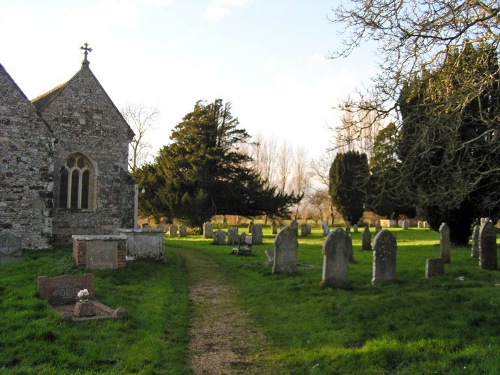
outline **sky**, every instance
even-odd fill
[[[154,156],[160,147],[169,143],[170,132],[194,106],[198,100],[231,102],[233,115],[250,135],[285,143],[294,147],[303,147],[310,158],[320,157],[331,143],[334,135],[331,129],[340,123],[340,114],[333,109],[336,103],[364,84],[374,72],[373,55],[360,50],[347,59],[332,60],[327,57],[342,44],[338,26],[328,21],[338,0],[42,0],[0,0],[0,62],[25,94],[32,99],[67,81],[80,69],[83,58],[82,44],[88,43],[92,50],[88,57],[91,69],[117,107],[121,109],[129,103],[158,109],[161,114],[147,136]]]

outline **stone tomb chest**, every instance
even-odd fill
[[[119,229],[119,233],[127,237],[127,256],[137,260],[141,259],[164,260],[164,242],[165,230],[159,229]]]
[[[84,267],[88,269],[115,269],[125,267],[126,263],[126,250],[127,237],[122,235],[73,235],[73,257],[75,262],[78,267]]]

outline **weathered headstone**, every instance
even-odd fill
[[[446,223],[442,223],[439,229],[440,237],[440,257],[443,259],[444,263],[450,263],[450,249],[451,245],[450,240],[450,230],[447,224]]]
[[[171,238],[179,236],[178,235],[177,230],[178,232],[178,226],[175,224],[171,224],[170,227],[170,236]]]
[[[261,224],[254,224],[252,227],[252,233],[251,231],[252,239],[252,244],[262,244],[263,242],[263,229]]]
[[[307,224],[303,224],[300,226],[301,232],[301,236],[307,236],[309,233],[309,229]]]
[[[127,246],[127,256],[131,261],[132,259],[137,260],[144,259],[160,261],[164,261],[164,242],[165,230],[157,229],[119,229],[118,232],[127,237],[126,248]]]
[[[213,238],[213,224],[209,222],[207,222],[203,224],[203,230],[204,238]]]
[[[361,250],[364,250],[368,251],[372,250],[371,245],[371,235],[368,224],[364,229],[362,235],[362,246]]]
[[[374,239],[373,252],[373,274],[372,283],[381,282],[390,282],[396,280],[396,257],[397,245],[395,236],[388,230],[384,229],[377,234]]]
[[[472,235],[471,253],[471,257],[475,258],[479,258],[479,238],[480,226],[476,224],[473,228]]]
[[[352,241],[348,234],[340,228],[337,228],[326,237],[323,247],[323,255],[324,255],[321,285],[322,286],[337,288],[348,288],[348,270],[350,254],[352,253]]]
[[[227,244],[226,239],[226,232],[220,229],[217,229],[214,234],[213,237],[213,244],[218,245],[225,245]]]
[[[274,220],[272,223],[272,234],[277,234],[278,230],[278,227],[276,222]]]
[[[380,221],[377,220],[375,224],[375,234],[378,234],[381,230],[382,232],[382,227]]]
[[[0,235],[0,262],[5,261],[13,260],[17,260],[21,258],[22,254],[22,239],[19,237],[11,233],[4,233]]]
[[[77,300],[77,295],[80,290],[87,289],[89,293],[89,298],[94,299],[94,275],[91,273],[87,273],[83,275],[65,275],[53,277],[39,276],[37,282],[37,288],[39,297],[45,300],[52,305],[63,305],[75,303]]]
[[[298,244],[297,237],[292,228],[286,227],[280,231],[276,237],[274,243],[273,273],[292,273],[296,271],[297,267],[297,254]]]
[[[490,221],[486,221],[481,227],[479,237],[479,260],[480,268],[484,270],[497,270],[497,254],[496,233],[495,229],[493,225]]]
[[[402,226],[405,230],[409,229],[410,225],[410,220],[404,220],[403,222],[403,226]]]
[[[426,264],[425,277],[427,278],[439,276],[443,276],[444,274],[444,262],[442,258],[429,258],[426,260]]]
[[[228,230],[228,244],[229,244],[233,245],[238,243],[239,242],[238,227],[229,227]]]
[[[327,235],[330,233],[330,229],[326,222],[324,220],[322,223],[323,237],[329,236]]]
[[[121,268],[126,266],[127,241],[127,236],[121,235],[73,235],[73,258],[77,267],[85,267],[89,269],[112,269]]]
[[[183,224],[179,226],[179,237],[186,237],[187,235],[187,229],[186,225]]]
[[[354,224],[353,229],[353,233],[358,233],[359,228],[357,224]]]
[[[296,237],[298,237],[298,222],[296,220],[292,220],[290,224],[290,228],[291,228]]]

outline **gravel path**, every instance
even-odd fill
[[[265,337],[248,318],[247,314],[235,304],[235,289],[230,284],[220,268],[209,256],[190,250],[183,249],[178,252],[185,260],[188,272],[189,288],[189,298],[192,305],[193,313],[190,331],[190,360],[193,370],[197,374],[264,374],[267,372],[248,355],[265,349]]]

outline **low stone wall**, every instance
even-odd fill
[[[127,256],[138,260],[141,259],[164,260],[164,238],[166,231],[161,229],[119,229],[118,232],[122,235],[126,237]]]
[[[75,262],[78,267],[84,267],[90,269],[111,269],[122,268],[126,266],[126,247],[127,237],[120,235],[72,235],[73,243],[73,257]]]

